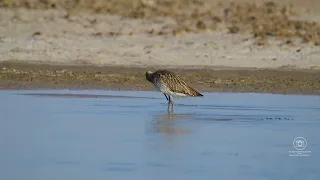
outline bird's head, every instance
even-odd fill
[[[144,74],[146,75],[146,79],[150,82],[154,82],[153,81],[152,79],[154,78],[152,78],[153,74],[153,72],[152,71],[148,71]]]

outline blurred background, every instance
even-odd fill
[[[20,8],[48,10],[49,9],[62,9],[66,11],[65,19],[73,15],[83,12],[118,15],[122,17],[143,19],[147,18],[162,17],[170,17],[175,23],[173,27],[164,26],[157,30],[149,30],[149,33],[158,34],[178,34],[182,32],[197,32],[205,30],[215,30],[223,23],[230,33],[247,32],[252,32],[255,38],[259,39],[258,44],[264,44],[263,40],[268,36],[283,37],[289,38],[296,37],[302,38],[304,42],[311,42],[316,45],[320,44],[320,28],[318,24],[313,22],[319,20],[318,16],[320,13],[320,0],[281,0],[277,1],[259,0],[227,0],[223,1],[219,0],[0,0],[0,7],[6,9],[16,9]],[[299,20],[291,18],[298,15],[303,16]],[[120,34],[123,32],[108,32],[112,35]],[[91,24],[97,23],[97,19],[92,19]],[[315,15],[314,19],[309,15]],[[131,35],[135,32],[127,32]],[[99,35],[104,33],[97,32]]]

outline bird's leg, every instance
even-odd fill
[[[168,101],[169,101],[169,100],[166,94],[164,93],[163,93]]]
[[[163,93],[168,101],[168,108],[167,110],[169,113],[170,109],[169,111],[170,103],[170,96],[168,96],[164,93]]]
[[[171,101],[172,98],[169,94],[168,97],[168,112],[170,112],[170,104],[172,104],[172,99]]]
[[[173,97],[169,96],[169,98],[172,106],[171,110],[172,108],[172,113],[173,111],[174,101]]]

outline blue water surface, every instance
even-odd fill
[[[163,180],[180,179],[186,180],[205,179],[220,179],[233,180],[237,179],[254,180],[266,179],[315,180],[320,179],[320,96],[260,94],[256,93],[203,93],[205,97],[176,99],[173,113],[168,114],[166,98],[160,92],[134,91],[112,91],[84,90],[80,91],[62,90],[22,90],[20,91],[0,91],[0,177],[4,180],[82,180],[130,179]],[[296,151],[293,141],[296,137],[304,137],[306,145],[302,151]]]

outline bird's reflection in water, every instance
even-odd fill
[[[170,134],[183,134],[190,133],[190,132],[184,124],[185,123],[180,123],[176,120],[181,120],[190,118],[190,116],[194,116],[194,114],[178,114],[168,113],[164,113],[162,114],[158,114],[154,115],[154,118],[150,121],[148,123],[147,131],[155,133]]]

